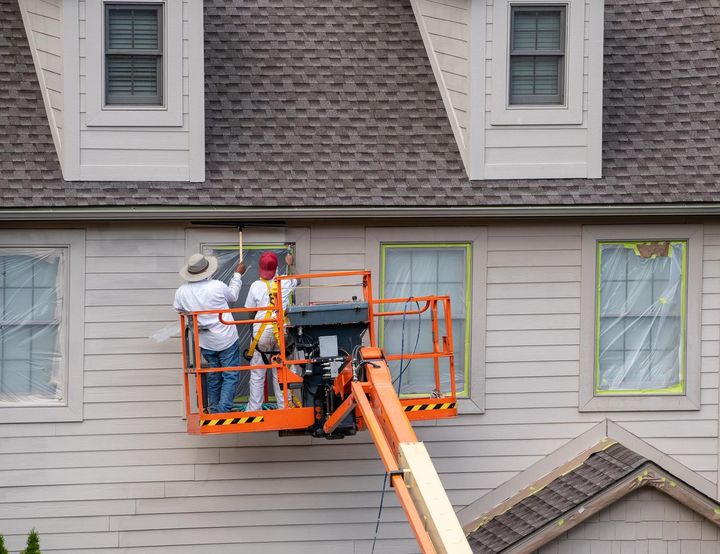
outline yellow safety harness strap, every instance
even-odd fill
[[[252,357],[256,349],[260,339],[268,326],[272,326],[273,331],[276,341],[278,340],[278,330],[276,322],[263,322],[261,325],[257,333],[253,339],[247,351],[247,356]],[[277,284],[273,279],[271,287],[271,281],[265,279],[261,279],[265,284],[267,288],[270,301],[269,302],[269,307],[275,307],[275,293],[277,290]],[[267,319],[268,310],[263,318],[263,319]]]

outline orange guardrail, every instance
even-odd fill
[[[286,351],[285,310],[281,302],[283,282],[291,279],[308,280],[359,277],[364,299],[368,307],[368,321],[367,340],[370,346],[376,346],[376,319],[430,315],[432,351],[395,354],[387,354],[385,360],[402,362],[407,360],[432,359],[436,388],[427,396],[416,396],[400,399],[410,419],[435,419],[439,417],[450,417],[456,414],[456,390],[450,300],[449,296],[428,296],[404,298],[373,299],[370,271],[342,271],[297,275],[279,276],[274,306],[199,311],[180,315],[184,374],[185,404],[189,432],[201,434],[278,430],[298,430],[307,428],[314,423],[313,407],[293,406],[289,385],[304,381],[292,371],[292,367],[312,363],[311,359],[291,358]],[[222,324],[241,326],[267,322],[277,325],[279,353],[263,364],[248,364],[230,367],[201,367],[202,355],[200,349],[198,316],[216,314]],[[214,372],[243,371],[275,368],[283,391],[284,408],[251,412],[206,413],[203,398],[203,375]],[[448,360],[449,391],[443,391],[440,362],[443,358]],[[233,314],[249,314],[258,312],[272,313],[273,317],[262,319],[234,319]],[[415,309],[381,311],[379,307],[390,304],[413,304]],[[445,333],[441,337],[439,308],[442,309]]]

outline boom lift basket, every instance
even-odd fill
[[[322,415],[318,421],[316,405],[307,405],[308,390],[317,388],[320,369],[328,387],[341,372],[341,368],[352,365],[351,353],[361,345],[377,346],[376,327],[379,320],[430,314],[427,323],[431,328],[432,348],[429,352],[390,353],[384,357],[388,362],[427,359],[432,361],[435,375],[435,386],[426,394],[400,399],[409,420],[422,420],[452,417],[456,415],[456,394],[450,299],[446,296],[429,296],[409,298],[376,299],[372,297],[371,274],[367,271],[350,271],[277,277],[278,286],[275,302],[276,307],[240,308],[196,312],[181,315],[185,400],[188,432],[194,434],[212,434],[278,430],[288,434],[306,433],[323,436],[318,429],[331,413],[330,406],[324,406]],[[213,314],[225,325],[252,325],[259,322],[267,322],[278,327],[279,352],[270,354],[266,364],[216,368],[207,367],[196,362],[202,359],[199,343],[198,315]],[[241,371],[276,368],[283,393],[286,408],[253,412],[236,411],[219,414],[205,413],[204,375],[212,372]],[[300,279],[304,281],[344,279],[358,277],[363,295],[361,300],[290,306],[285,312],[280,302],[283,283],[289,279]],[[316,335],[322,337],[313,356],[308,350],[304,337]],[[251,319],[255,312],[272,313],[271,317],[261,320]],[[441,382],[441,360],[445,360],[445,387],[450,389],[444,391]],[[411,309],[382,311],[387,305],[403,305]],[[445,336],[440,335],[441,322],[444,322]]]

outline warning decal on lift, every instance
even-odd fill
[[[259,423],[264,421],[264,416],[254,416],[252,417],[231,418],[225,419],[201,420],[201,426],[219,426],[236,424],[255,423]]]
[[[404,406],[404,411],[407,412],[425,411],[430,410],[435,410],[448,409],[455,408],[456,403],[440,403],[428,404],[408,405]]]

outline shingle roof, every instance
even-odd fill
[[[503,513],[493,518],[468,536],[468,540],[474,554],[496,554],[515,544],[602,492],[640,467],[648,460],[619,444],[614,444],[605,450],[594,453],[583,464],[571,471],[558,477],[536,493],[528,496]]]
[[[409,1],[319,0],[205,1],[206,93],[206,183],[134,183],[62,182],[16,0],[0,0],[4,30],[0,38],[0,124],[0,187],[4,207],[147,206],[422,206],[543,205],[716,202],[720,199],[720,77],[718,14],[714,0],[665,0],[606,0],[603,178],[595,180],[511,180],[471,182],[466,177]]]

